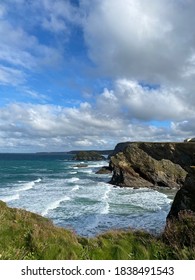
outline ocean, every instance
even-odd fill
[[[94,174],[98,169],[104,165],[108,165],[108,161],[95,161],[85,162],[88,167],[76,167],[80,162],[71,160],[72,156],[68,154],[61,155],[41,154],[0,154],[0,200],[6,202],[8,206],[25,209],[51,219],[55,225],[69,229],[82,236],[90,237],[102,233],[111,229],[126,229],[130,228],[139,229],[143,229],[152,233],[157,234],[161,232],[165,225],[166,217],[169,211],[174,195],[174,191],[157,192],[159,191],[143,188],[139,189],[121,188],[107,184],[112,175],[98,174]]]

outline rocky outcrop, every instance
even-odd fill
[[[96,170],[96,174],[111,174],[112,173],[112,169],[108,166],[104,166],[101,168],[97,171]]]
[[[177,192],[175,197],[170,211],[167,217],[167,219],[177,218],[179,214],[179,212],[184,210],[191,211],[195,212],[195,167],[193,166],[192,166],[190,171],[186,177],[184,184],[178,192]]]
[[[123,152],[126,147],[131,143],[129,142],[122,142],[124,143],[119,143],[116,145],[114,150],[109,154],[109,158],[111,158],[111,156],[113,156],[120,152]]]
[[[194,165],[195,163],[195,143],[191,142],[186,143],[182,142],[175,143],[171,142],[163,143],[153,143],[141,142],[143,143],[139,143],[139,147],[149,155],[153,158],[157,160],[166,159],[171,161],[176,164],[178,164],[184,169],[188,172],[190,170],[190,166]]]
[[[81,151],[77,153],[73,158],[73,160],[82,161],[94,161],[105,160],[105,157],[98,153],[99,152],[91,151]]]
[[[116,146],[116,150],[110,158],[110,166],[113,171],[113,175],[110,183],[116,185],[127,187],[159,187],[178,188],[182,187],[186,176],[189,170],[189,166],[194,164],[195,143],[156,143],[134,142],[125,143],[121,143]]]

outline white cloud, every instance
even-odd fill
[[[188,138],[194,137],[195,133],[195,117],[192,117],[187,120],[178,122],[172,122],[171,126],[173,133],[173,135],[181,135],[181,137]]]
[[[178,120],[183,120],[195,115],[194,110],[191,106],[191,104],[187,104],[186,99],[182,97],[184,96],[186,92],[183,88],[171,87],[163,87],[151,88],[148,86],[141,86],[138,82],[130,80],[124,79],[120,79],[116,81],[115,88],[110,91],[106,88],[97,101],[98,109],[107,114],[115,118],[120,115],[124,115],[124,118],[129,120],[150,121],[155,120],[159,121]]]
[[[22,84],[25,82],[25,74],[21,71],[13,68],[1,66],[0,64],[0,84],[5,85],[9,85],[11,84],[15,86]]]
[[[190,65],[194,70],[194,66],[190,61],[195,52],[195,33],[194,28],[195,20],[193,13],[195,6],[194,1],[145,0],[147,1],[135,0],[125,0],[121,1],[115,0],[110,0],[98,1],[94,0],[92,1],[84,1],[86,10],[86,2],[89,3],[87,16],[84,22],[84,33],[86,42],[89,48],[89,54],[91,58],[97,65],[103,73],[115,77],[123,77],[157,83],[178,81],[184,74],[185,69]]]
[[[81,5],[86,12],[83,24],[84,34],[90,58],[96,64],[99,75],[111,77],[116,80],[116,86],[113,90],[106,89],[97,101],[97,107],[113,118],[120,116],[123,121],[126,125],[136,122],[157,120],[156,121],[173,121],[170,130],[162,130],[159,134],[161,140],[164,137],[168,139],[174,138],[179,139],[188,134],[192,137],[195,132],[193,122],[195,115],[194,77],[195,73],[195,32],[194,28],[195,22],[194,12],[195,6],[195,1],[190,1],[148,0],[144,1],[138,0],[125,0],[121,1],[115,0],[94,1],[82,0]],[[151,134],[151,138],[158,139],[154,128],[148,127],[147,129]],[[142,87],[139,82],[148,86]],[[147,137],[143,131],[142,135]],[[159,133],[159,127],[156,128]]]
[[[42,24],[42,26],[46,29],[47,29],[52,32],[55,32],[68,31],[68,30],[65,24],[64,25],[64,21],[60,19],[58,19],[52,15],[51,14],[49,20],[48,18],[44,18]]]
[[[49,0],[44,0],[38,5],[40,5],[43,11],[42,16],[42,26],[51,32],[57,32],[55,33],[62,32],[66,32],[66,36],[69,35],[69,31],[68,26],[69,23],[78,23],[80,22],[80,18],[78,10],[72,4],[71,6],[71,2],[67,1],[57,0],[53,1]]]
[[[157,90],[153,92],[143,88],[134,82],[125,80],[119,80],[112,91],[105,89],[101,95],[97,96],[93,106],[87,102],[81,103],[79,107],[66,107],[50,105],[16,104],[11,104],[6,107],[0,109],[0,142],[4,141],[4,146],[8,148],[12,146],[16,149],[21,149],[24,151],[31,150],[60,150],[100,148],[113,148],[117,142],[126,141],[164,141],[181,139],[185,132],[181,125],[179,114],[185,111],[179,99],[175,101],[173,97],[174,104],[169,104],[166,99],[166,91],[158,93],[161,102],[162,108],[158,105],[156,110],[153,110],[153,105],[149,106],[153,98],[152,95],[157,95]],[[175,123],[170,128],[167,125],[160,127],[141,121],[152,120],[153,118],[166,119],[170,116],[175,119]],[[174,115],[171,110],[178,104],[180,104]],[[142,100],[144,94],[148,95],[148,100]],[[171,108],[167,108],[168,104]],[[180,133],[183,129],[184,133]],[[168,112],[168,117],[165,113]]]
[[[43,94],[40,93],[30,89],[24,87],[23,91],[25,95],[29,96],[31,98],[39,101],[40,104],[42,100],[42,102],[45,102],[47,101],[47,103],[50,99],[47,95]]]
[[[8,63],[12,65],[22,67],[29,70],[34,70],[38,67],[48,64],[54,64],[60,61],[62,55],[58,51],[53,48],[40,44],[37,38],[27,33],[20,27],[16,27],[5,21],[0,21],[0,35],[1,39],[0,44],[0,60],[3,62]]]
[[[82,147],[89,147],[94,144],[92,143],[94,142],[92,142],[87,139],[83,139],[85,140],[78,140],[73,143],[76,145]]]
[[[9,1],[0,6],[0,55],[1,75],[0,83],[4,84],[8,84],[8,80],[9,81],[9,85],[14,86],[16,85],[16,81],[19,77],[19,72],[22,77],[26,76],[27,72],[31,74],[36,71],[38,71],[46,67],[53,67],[57,66],[62,63],[63,59],[61,52],[57,47],[48,46],[44,44],[39,41],[38,37],[34,36],[29,29],[34,27],[29,27],[27,22],[30,17],[31,19],[32,26],[39,23],[35,21],[37,20],[37,16],[33,17],[35,12],[32,2],[27,3],[22,1],[15,1],[11,4]],[[9,13],[11,9],[15,9],[21,17],[17,18],[15,14],[11,19]],[[23,15],[27,15],[26,19],[22,21]],[[22,79],[20,78],[17,84],[21,83]],[[32,7],[31,14],[29,14],[30,7],[31,9]],[[23,83],[27,80],[23,79]],[[9,73],[9,79],[7,77]],[[11,81],[11,75],[13,78]]]

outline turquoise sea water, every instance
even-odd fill
[[[154,233],[158,233],[163,230],[166,218],[173,196],[173,192],[160,193],[160,192],[147,189],[132,189],[115,187],[107,183],[110,179],[110,175],[100,175],[95,173],[102,165],[108,165],[107,161],[95,162],[87,162],[88,166],[83,168],[74,167],[81,162],[72,161],[70,155],[50,155],[28,154],[0,154],[0,199],[6,202],[9,206],[25,209],[42,215],[51,219],[56,225],[68,228],[83,236],[93,236],[110,229],[127,228],[135,228],[144,229]]]

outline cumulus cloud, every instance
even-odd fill
[[[195,3],[191,1],[148,0],[144,1],[125,0],[121,1],[113,0],[98,1],[94,0],[92,1],[83,1],[85,9],[88,7],[88,12],[84,22],[83,21],[86,42],[89,48],[89,54],[91,58],[105,74],[115,77],[129,77],[150,82],[171,82],[177,80],[188,72],[189,75],[194,75],[194,64],[193,59],[195,51],[194,44],[194,29],[195,19],[192,14],[195,7]]]
[[[124,79],[120,79],[116,81],[114,89],[109,91],[107,87],[97,100],[97,105],[99,110],[103,112],[107,113],[111,116],[116,117],[119,115],[123,115],[130,120],[148,121],[157,120],[155,121],[183,120],[184,118],[188,119],[190,117],[195,115],[194,111],[190,104],[187,104],[183,97],[185,94],[184,88],[172,87],[163,87],[151,88],[150,86],[146,86],[140,85],[137,81]]]
[[[117,1],[117,0],[94,1],[82,0],[81,5],[86,12],[83,22],[84,35],[90,57],[97,67],[99,75],[106,75],[113,79],[117,80],[115,89],[110,90],[106,89],[99,99],[97,105],[112,116],[119,115],[127,115],[125,120],[138,121],[171,121],[170,130],[161,131],[161,139],[166,134],[168,139],[172,137],[176,139],[182,139],[182,137],[187,135],[192,136],[195,134],[195,128],[193,124],[195,108],[194,82],[195,68],[195,33],[194,29],[195,19],[193,12],[195,8],[195,3],[191,1],[148,0],[144,1],[138,0],[137,1],[131,0]],[[149,130],[153,135],[155,130]]]
[[[82,103],[77,107],[66,107],[50,105],[20,104],[11,104],[6,107],[0,109],[0,138],[4,143],[5,147],[17,146],[24,147],[25,150],[32,150],[32,148],[39,150],[55,150],[91,148],[112,148],[117,142],[124,141],[166,141],[176,139],[181,139],[185,133],[181,134],[181,121],[180,114],[185,112],[186,108],[182,106],[179,97],[177,100],[173,94],[172,104],[168,104],[166,98],[167,92],[160,89],[151,91],[135,82],[122,79],[124,80],[118,80],[113,90],[106,89],[99,95],[95,98],[93,106],[87,102]],[[159,119],[165,121],[170,118],[176,121],[170,126],[155,126],[152,122],[153,119]],[[155,95],[159,100],[156,110],[152,110],[154,104],[150,105]],[[176,106],[178,110],[172,110]],[[144,98],[145,94],[147,98]]]
[[[186,138],[190,138],[194,137],[195,129],[195,118],[194,116],[186,120],[178,122],[172,122],[171,125],[173,135],[180,135]]]
[[[35,149],[40,149],[40,143],[46,150],[48,149],[55,150],[57,144],[57,149],[69,147],[71,143],[71,147],[84,147],[87,143],[93,145],[101,144],[100,135],[107,130],[110,126],[115,126],[114,122],[104,121],[97,118],[96,113],[93,113],[91,109],[86,110],[87,104],[83,104],[78,108],[65,108],[56,106],[24,104],[10,104],[10,105],[0,110],[0,136],[1,142],[4,141],[4,146],[7,147],[20,145],[21,148],[22,143],[26,143],[25,147],[30,149],[34,146]]]

